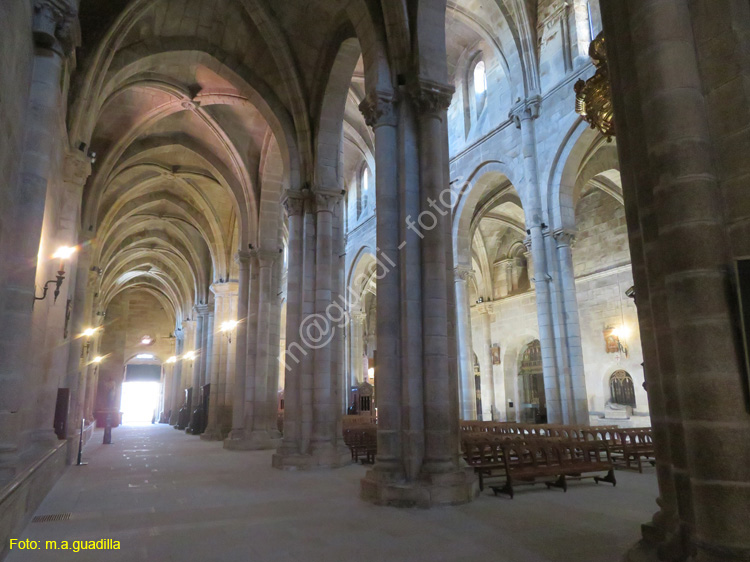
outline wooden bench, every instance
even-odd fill
[[[360,456],[363,456],[362,463],[373,464],[377,453],[377,428],[374,424],[349,427],[343,429],[343,435],[344,443],[349,447],[352,458],[356,463],[360,460]]]
[[[565,442],[552,439],[530,441],[508,442],[500,444],[501,453],[497,459],[503,463],[506,479],[505,486],[491,486],[495,495],[502,493],[514,498],[514,485],[521,483],[534,484],[538,478],[556,478],[545,482],[547,488],[558,487],[567,492],[567,477],[581,478],[586,473],[607,471],[606,476],[594,476],[595,482],[605,481],[616,485],[614,466],[610,452],[606,443],[594,441],[571,441]]]
[[[642,458],[650,459],[652,465],[655,465],[655,452],[651,428],[627,428],[625,429],[619,429],[613,432],[614,441],[611,446],[612,452],[617,455],[621,455],[626,465],[626,468],[630,469],[633,462],[637,463],[638,471],[643,473]]]

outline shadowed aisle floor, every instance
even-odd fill
[[[624,551],[638,539],[640,526],[656,511],[657,486],[652,468],[647,474],[617,471],[618,486],[596,485],[590,480],[571,484],[568,493],[540,486],[519,488],[514,500],[495,498],[489,490],[471,505],[430,510],[382,508],[358,500],[359,480],[367,469],[352,465],[336,471],[286,472],[271,469],[271,452],[234,452],[224,450],[220,443],[205,442],[164,425],[115,428],[112,445],[101,445],[102,431],[97,431],[84,453],[85,467],[69,467],[35,515],[71,514],[68,520],[29,524],[20,537],[41,541],[36,551],[11,551],[7,562],[97,562],[120,561],[124,562],[345,561],[362,559],[369,561],[619,562]],[[44,551],[45,540],[96,540],[110,538],[121,542],[120,551]]]

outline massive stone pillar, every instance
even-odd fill
[[[376,366],[378,401],[378,453],[375,466],[362,481],[362,498],[378,504],[431,506],[469,502],[477,491],[473,474],[464,469],[459,454],[459,427],[458,380],[455,343],[455,292],[450,234],[451,197],[447,174],[445,119],[452,92],[450,88],[430,82],[419,82],[401,90],[402,98],[396,109],[393,94],[372,92],[360,106],[367,122],[375,131],[376,159],[377,238],[382,260],[391,266],[377,276],[377,328],[378,358]]]
[[[357,386],[363,383],[367,374],[364,371],[365,342],[364,341],[366,313],[359,311],[350,312],[350,330],[351,334],[350,338],[351,358],[351,375],[350,386]]]
[[[169,425],[175,425],[178,421],[179,411],[184,403],[184,393],[183,368],[185,361],[183,357],[184,347],[184,332],[181,330],[175,330],[175,356],[177,360],[173,367],[173,377],[171,401],[171,413],[169,421]]]
[[[565,408],[568,412],[570,423],[589,425],[588,403],[583,362],[582,342],[572,254],[572,247],[575,241],[575,232],[565,229],[558,229],[553,234],[557,266],[557,288],[558,312],[556,316],[560,345],[561,358],[558,364],[565,365],[562,370],[563,382],[567,389],[567,404]]]
[[[342,412],[339,401],[341,363],[337,356],[341,349],[336,340],[346,321],[344,305],[337,291],[340,263],[334,227],[336,218],[341,216],[342,197],[340,193],[319,189],[307,201],[305,212],[305,234],[303,260],[303,305],[300,323],[290,327],[288,315],[288,327],[302,331],[293,338],[299,341],[302,371],[299,410],[302,420],[298,444],[294,447],[299,453],[287,454],[288,449],[283,444],[274,458],[276,468],[334,468],[350,463],[350,458],[338,429]],[[288,352],[286,358],[287,364],[298,359]],[[292,405],[286,401],[285,417]],[[294,373],[289,371],[286,388]],[[292,255],[290,254],[290,282]],[[288,330],[288,347],[290,342]]]
[[[750,498],[750,480],[746,459],[736,453],[747,449],[743,437],[749,430],[747,389],[736,317],[737,306],[730,278],[733,259],[748,254],[747,236],[737,235],[746,228],[748,195],[745,186],[747,163],[737,131],[748,129],[747,90],[733,87],[731,99],[719,94],[728,85],[746,78],[746,31],[749,20],[746,4],[725,2],[697,3],[680,0],[635,0],[631,2],[602,2],[615,115],[638,309],[644,352],[646,381],[657,452],[661,512],[644,529],[644,543],[630,555],[635,560],[690,560],[712,562],[750,559],[750,524],[746,513]],[[716,50],[717,41],[735,48]]]
[[[473,271],[470,266],[456,267],[455,280],[458,324],[459,354],[459,373],[461,384],[461,417],[466,420],[483,419],[482,412],[477,412],[476,405],[476,391],[474,371],[473,351],[471,327],[471,317],[468,286]]]
[[[288,191],[284,204],[288,219],[288,250],[286,340],[286,350],[283,360],[285,371],[284,396],[285,406],[283,439],[273,459],[274,466],[283,466],[285,460],[301,456],[300,444],[301,432],[301,362],[303,350],[301,343],[300,327],[302,319],[304,239],[304,195],[297,191]]]
[[[238,309],[237,316],[238,324],[236,332],[234,379],[232,390],[232,428],[228,438],[224,442],[225,448],[231,448],[230,442],[244,439],[245,405],[245,396],[247,385],[247,368],[248,311],[249,305],[250,275],[250,254],[246,251],[238,251],[236,258],[239,266],[238,287]]]
[[[232,282],[211,284],[211,290],[214,294],[214,309],[212,325],[210,332],[212,340],[209,381],[211,385],[209,402],[208,423],[206,430],[200,437],[204,440],[223,440],[226,434],[230,429],[226,426],[231,424],[231,405],[226,400],[229,372],[229,356],[235,345],[237,340],[234,330],[222,332],[222,326],[227,322],[236,321],[236,303],[238,296],[238,282]]]
[[[548,271],[548,261],[544,233],[546,226],[543,222],[542,209],[538,169],[535,122],[539,115],[540,100],[537,98],[523,101],[512,110],[511,115],[521,132],[522,150],[526,183],[529,195],[526,213],[526,226],[529,237],[527,243],[531,248],[535,270],[533,281],[535,286],[537,314],[543,365],[543,373],[548,419],[548,423],[567,423],[569,419],[569,412],[563,410],[560,377],[558,371],[551,289],[552,278]]]
[[[38,0],[34,5],[33,27],[35,44],[31,89],[29,93],[23,156],[19,181],[8,189],[12,211],[6,215],[11,224],[3,225],[3,237],[0,255],[3,266],[2,322],[0,328],[0,482],[12,478],[20,462],[20,453],[30,439],[34,423],[34,377],[27,372],[29,363],[29,343],[32,338],[32,308],[45,204],[61,123],[63,71],[64,59],[71,50],[71,31],[76,15],[75,10],[65,2]]]

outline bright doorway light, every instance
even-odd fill
[[[125,382],[122,386],[122,390],[120,411],[123,413],[123,424],[127,424],[150,423],[155,413],[158,406],[160,390],[160,383],[156,382]]]

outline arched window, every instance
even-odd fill
[[[367,164],[364,164],[361,171],[359,181],[358,190],[357,213],[357,217],[361,216],[362,212],[366,207],[370,194],[372,181],[370,172]]]
[[[615,404],[627,406],[636,407],[636,403],[634,386],[632,378],[626,371],[618,370],[613,373],[610,378],[610,382],[611,402]]]
[[[475,99],[477,119],[484,107],[487,89],[486,68],[484,60],[479,60],[475,65],[473,71],[473,88]]]

